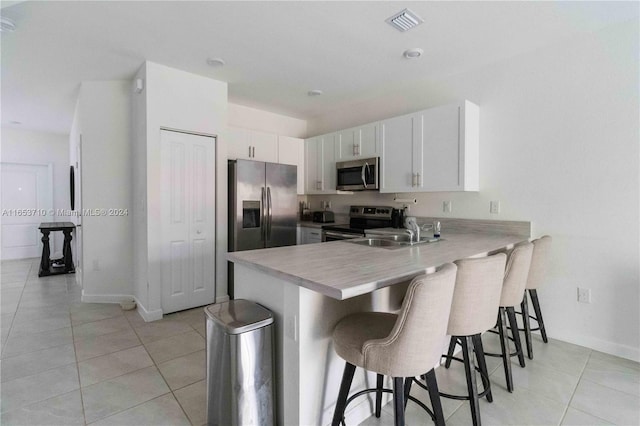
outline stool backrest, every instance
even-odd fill
[[[448,334],[452,336],[469,336],[484,332],[495,325],[500,299],[506,262],[506,254],[500,253],[488,257],[458,260],[454,263],[458,266],[458,271],[448,327]]]
[[[408,289],[396,322],[390,334],[386,338],[370,340],[363,344],[364,362],[368,369],[395,377],[409,377],[421,375],[431,370],[439,361],[446,334],[447,325],[456,278],[456,266],[452,264],[445,264],[435,273],[414,278]]]
[[[536,289],[540,287],[545,280],[548,267],[550,260],[552,238],[546,235],[532,242],[534,246],[530,269],[527,282],[526,289]]]
[[[508,256],[505,270],[500,302],[500,306],[505,307],[510,307],[517,306],[522,301],[529,273],[534,246],[531,242],[525,242],[517,245],[506,254]]]

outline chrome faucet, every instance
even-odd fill
[[[420,226],[418,225],[415,217],[405,217],[405,230],[410,236],[410,242],[413,243],[415,238],[415,242],[420,242]]]

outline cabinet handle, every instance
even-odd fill
[[[416,186],[420,187],[421,185],[420,173],[416,173]]]
[[[416,183],[416,174],[412,173],[412,187],[415,187]]]
[[[248,149],[249,150],[248,157],[250,158],[252,157],[252,153],[251,148],[253,147],[249,146]]]
[[[359,145],[355,145],[356,151],[356,155],[358,155],[359,157],[360,153],[360,147]]]

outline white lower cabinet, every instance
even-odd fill
[[[381,163],[382,174],[379,191],[385,193],[402,192],[469,191],[479,191],[479,106],[467,101],[460,103],[438,107],[403,116],[381,121],[379,129],[380,146],[382,150]]]
[[[318,243],[322,242],[322,238],[321,229],[319,228],[305,227],[299,226],[297,229],[297,245]]]

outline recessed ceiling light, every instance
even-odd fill
[[[18,121],[13,120],[9,122],[11,123],[10,124],[18,125],[22,124],[22,123]]]
[[[398,30],[402,32],[406,31],[413,28],[423,22],[425,21],[415,13],[409,9],[405,9],[400,12],[387,19],[386,22]]]
[[[207,62],[207,64],[213,67],[221,67],[225,65],[225,61],[223,59],[219,58],[208,58],[206,62]]]
[[[403,56],[408,59],[415,59],[421,57],[424,52],[422,49],[418,48],[407,49],[403,54]]]
[[[319,96],[323,94],[323,91],[318,89],[314,89],[309,91],[308,92],[308,96]]]
[[[0,32],[14,32],[16,28],[15,24],[9,19],[5,17],[0,17]]]

